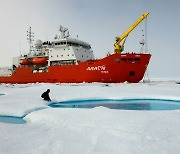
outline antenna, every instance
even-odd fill
[[[29,54],[33,54],[32,53],[34,47],[33,44],[34,38],[33,40],[34,36],[34,33],[32,33],[31,28],[30,26],[29,31],[27,31],[27,40],[29,41],[29,45],[30,49],[29,50]]]
[[[59,30],[61,33],[61,37],[59,38],[66,38],[70,36],[68,29],[69,28],[66,28],[60,25],[60,29]],[[67,31],[67,35],[66,33]]]

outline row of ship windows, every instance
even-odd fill
[[[122,61],[127,61],[125,60],[132,61],[140,61],[140,58],[121,58]]]
[[[66,49],[64,47],[64,52]],[[78,51],[80,49],[75,49]],[[85,53],[87,50],[84,50]],[[89,50],[89,54],[93,51],[90,52]],[[67,50],[71,50],[69,48]],[[52,50],[49,51],[52,52]],[[45,56],[45,53],[44,54]]]
[[[69,54],[66,56],[71,56]],[[64,55],[61,55],[62,58]],[[74,56],[74,54],[71,55]],[[56,56],[59,57],[59,55]],[[52,55],[51,57],[53,57]]]
[[[56,45],[67,45],[65,44],[72,46],[82,46],[82,47],[90,49],[91,47],[92,46],[88,46],[81,44],[70,42],[57,42],[53,44]]]
[[[120,63],[120,61],[124,62],[133,63],[140,63],[140,58],[126,58],[122,57],[124,58],[117,58],[114,60],[118,63]]]
[[[140,58],[123,58],[119,59],[121,58],[116,58],[115,61],[140,61]]]
[[[71,56],[69,54],[66,56]],[[64,55],[61,55],[62,58]],[[74,56],[74,54],[71,55]],[[59,57],[59,55],[56,56]],[[84,55],[81,56],[84,57]],[[53,57],[52,55],[51,57]],[[87,57],[88,59],[88,56]]]

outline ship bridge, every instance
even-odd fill
[[[57,40],[53,41],[52,44],[53,47],[60,46],[73,46],[82,47],[87,49],[91,49],[91,48],[90,44],[87,43],[83,41],[72,38],[64,38],[66,39]]]

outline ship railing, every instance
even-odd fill
[[[50,66],[54,66],[65,65],[75,65],[76,64],[76,60],[62,60],[58,61],[50,61]]]

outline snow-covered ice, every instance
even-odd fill
[[[51,96],[53,102],[57,102],[69,100],[96,99],[110,99],[143,98],[169,99],[174,100],[180,100],[180,84],[178,84],[173,80],[164,81],[154,80],[153,82],[147,83],[141,83],[131,84],[127,83],[113,84],[108,84],[98,83],[88,84],[84,83],[80,84],[47,84],[43,83],[39,84],[26,84],[22,85],[0,84],[0,94],[5,94],[0,96],[0,115],[9,116],[23,117],[27,124],[13,124],[0,122],[0,153],[6,154],[13,153],[31,154],[37,153],[39,154],[44,153],[51,154],[55,153],[70,154],[97,154],[101,153],[116,154],[120,153],[125,154],[143,153],[150,154],[164,154],[168,153],[176,154],[180,154],[180,110],[158,111],[137,111],[109,109],[104,107],[99,107],[91,109],[59,108],[52,108],[48,106],[48,102],[43,101],[40,96],[47,88],[51,89],[50,98]]]

